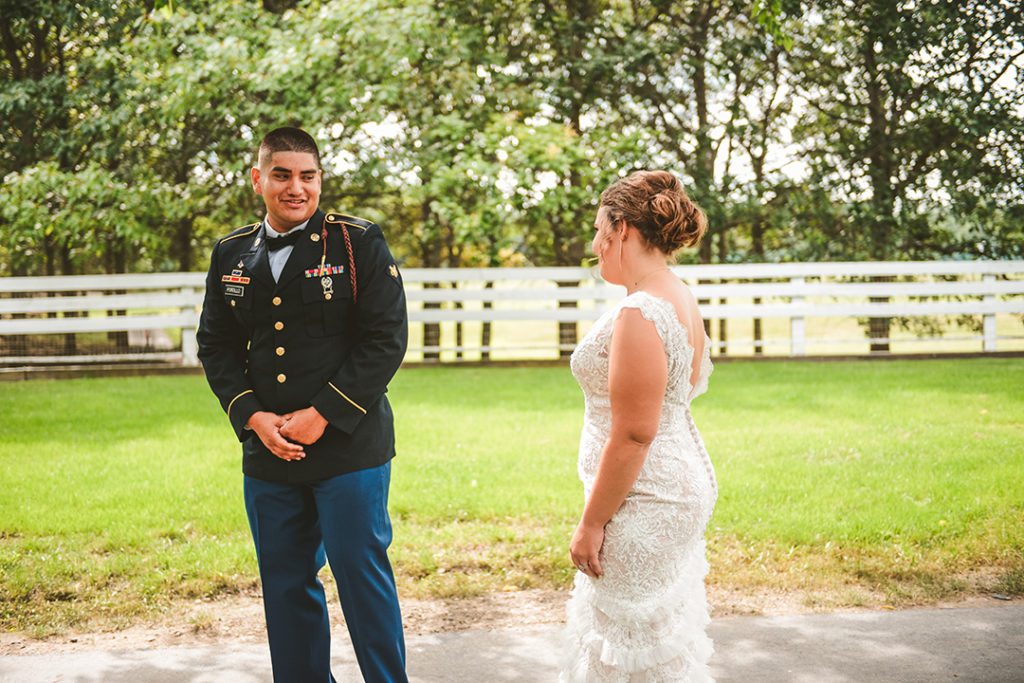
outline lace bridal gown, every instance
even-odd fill
[[[671,303],[642,291],[634,293],[603,315],[573,353],[570,366],[585,395],[585,414],[579,450],[578,471],[588,498],[596,475],[601,454],[609,434],[611,419],[608,382],[610,341],[615,320],[623,307],[637,307],[645,318],[654,323],[666,351],[668,379],[658,430],[635,484],[622,505],[607,525],[601,559],[605,575],[597,580],[578,572],[567,608],[568,660],[560,678],[562,682],[625,681],[711,681],[707,662],[714,648],[705,630],[710,617],[703,583],[707,568],[704,533],[717,497],[717,483],[711,462],[690,413],[690,400],[705,391],[712,366],[706,342],[697,381],[690,385],[694,349]]]

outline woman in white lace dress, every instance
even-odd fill
[[[585,395],[585,413],[577,468],[584,485],[585,507],[569,548],[578,572],[567,610],[567,658],[561,681],[711,681],[708,662],[713,647],[705,632],[709,617],[704,584],[706,568],[704,533],[717,497],[717,484],[711,462],[690,413],[690,401],[705,390],[711,369],[707,338],[694,296],[666,265],[677,249],[696,245],[707,227],[702,211],[690,201],[675,175],[660,171],[640,171],[611,185],[602,195],[596,219],[593,246],[604,280],[627,287],[626,298],[600,318],[572,355],[571,368]]]

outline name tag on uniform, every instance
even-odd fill
[[[225,294],[233,296],[244,296],[244,287],[240,285],[225,285],[224,290]]]

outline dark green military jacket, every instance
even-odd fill
[[[407,344],[407,309],[402,279],[378,224],[341,214],[325,214],[319,210],[309,219],[276,284],[271,273],[262,222],[241,228],[218,241],[213,250],[197,337],[200,357],[209,383],[243,445],[243,473],[269,481],[298,482],[322,479],[384,464],[395,454],[392,411],[385,395],[388,383],[402,362]],[[313,405],[329,423],[321,439],[305,448],[306,458],[296,461],[283,461],[272,454],[245,424],[255,412],[264,410],[282,414]]]

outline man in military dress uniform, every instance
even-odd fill
[[[242,444],[245,503],[259,564],[275,682],[333,682],[330,670],[330,631],[324,590],[316,574],[329,561],[360,668],[366,681],[406,681],[404,640],[395,584],[387,553],[392,535],[387,503],[394,444],[393,415],[384,392],[401,362],[407,345],[407,311],[402,280],[378,224],[341,214],[326,214],[318,209],[321,181],[319,153],[314,139],[298,128],[278,128],[263,138],[251,177],[254,190],[265,200],[266,216],[262,222],[233,231],[214,246],[198,333],[199,353],[208,381]]]

